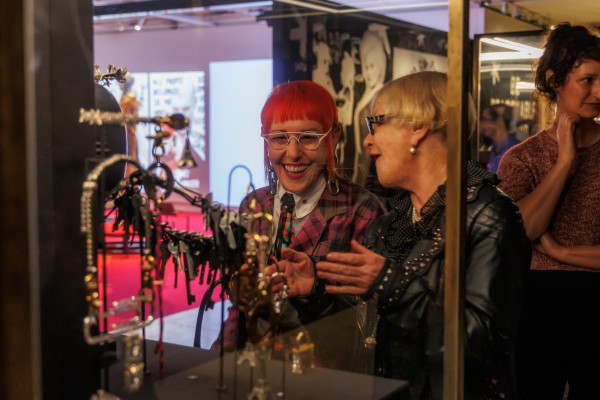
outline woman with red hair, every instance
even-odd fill
[[[361,241],[366,229],[384,210],[376,197],[361,186],[343,180],[336,173],[334,150],[340,137],[337,108],[334,99],[325,88],[311,81],[294,81],[277,85],[268,97],[261,113],[262,135],[264,140],[265,169],[270,185],[254,191],[241,203],[240,212],[247,212],[250,199],[257,199],[255,213],[264,212],[273,216],[273,223],[264,218],[257,221],[255,228],[258,233],[272,236],[270,256],[273,271],[285,272],[292,262],[295,268],[289,268],[296,276],[287,276],[297,282],[303,282],[306,287],[290,284],[289,301],[283,305],[279,327],[283,331],[310,323],[307,327],[314,345],[317,365],[331,368],[354,369],[352,357],[347,350],[355,342],[357,333],[356,314],[349,307],[355,300],[327,294],[324,289],[326,282],[316,277],[314,265],[330,251],[349,251],[351,240]],[[231,339],[226,327],[225,337]],[[230,347],[234,343],[226,339]]]

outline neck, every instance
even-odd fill
[[[594,144],[600,140],[600,125],[596,123],[593,119],[585,119],[577,123],[575,130],[577,143],[577,147],[586,147]],[[557,124],[556,119],[553,124],[548,130],[551,136],[557,141]]]
[[[431,146],[427,149],[419,149],[420,154],[416,157],[420,156],[414,176],[415,178],[412,187],[408,189],[411,193],[411,200],[420,217],[420,210],[430,197],[434,194],[438,187],[446,182],[447,176],[447,153],[445,144],[441,143],[436,147]]]

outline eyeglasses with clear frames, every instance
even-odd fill
[[[379,124],[383,123],[385,119],[385,115],[378,115],[376,116],[368,116],[365,118],[367,127],[368,130],[371,135],[374,135],[374,129],[372,124]]]
[[[287,148],[292,138],[296,140],[301,147],[306,150],[316,150],[320,145],[322,141],[331,131],[333,128],[332,126],[325,134],[317,130],[313,130],[300,132],[291,132],[287,131],[275,132],[261,134],[261,135],[271,148],[275,150],[283,150]]]

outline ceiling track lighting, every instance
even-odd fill
[[[499,13],[509,17],[538,27],[544,29],[552,28],[556,22],[542,15],[528,9],[522,6],[518,6],[511,1],[506,0],[502,0],[499,8],[498,5],[501,2],[495,2],[491,0],[485,0],[479,2],[480,7]]]

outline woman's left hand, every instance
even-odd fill
[[[356,241],[352,239],[351,246],[352,253],[343,253],[335,252],[327,254],[327,261],[318,262],[316,266],[318,277],[329,281],[338,283],[338,285],[327,285],[326,292],[334,294],[349,294],[358,295],[366,293],[369,288],[379,273],[385,262],[385,258],[361,245]]]

